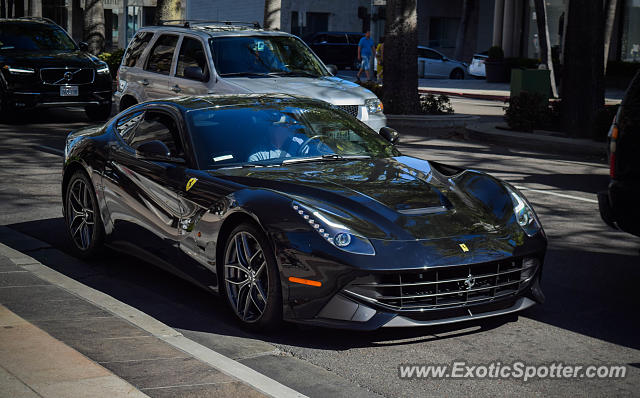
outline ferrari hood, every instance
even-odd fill
[[[275,92],[296,95],[304,95],[308,97],[325,101],[335,105],[359,105],[364,104],[364,100],[370,98],[375,98],[375,95],[370,91],[354,83],[335,77],[321,77],[317,78],[309,77],[297,77],[276,76],[272,77],[228,77],[223,79],[225,83],[235,86],[248,93],[271,93]]]
[[[453,178],[448,178],[433,170],[428,161],[403,156],[394,158],[300,163],[277,167],[225,169],[214,172],[218,176],[249,187],[271,189],[300,200],[323,204],[339,209],[347,215],[341,221],[357,220],[361,233],[371,238],[409,240],[438,238],[477,233],[497,233],[512,213],[511,201],[500,184],[490,177],[480,173],[463,173]]]

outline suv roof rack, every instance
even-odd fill
[[[54,21],[50,19],[45,17],[31,16],[21,16],[23,17],[18,17],[14,19],[36,20],[51,23],[56,24],[56,25],[58,24]]]
[[[160,20],[159,26],[174,25],[182,25],[182,27],[187,28],[196,27],[206,29],[206,28],[213,29],[229,30],[238,29],[261,29],[260,23],[256,22],[234,21],[204,20],[193,20],[177,19],[175,20]]]

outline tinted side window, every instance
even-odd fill
[[[357,45],[362,37],[364,36],[360,34],[350,34],[348,35],[349,43],[351,44],[355,44]]]
[[[176,76],[189,79],[208,81],[208,75],[207,58],[202,43],[196,39],[184,37],[180,48],[176,72]],[[197,74],[194,74],[194,71],[202,76],[202,79],[196,79]]]
[[[315,44],[327,43],[327,35],[325,34],[319,34],[314,37],[313,42]]]
[[[150,53],[146,68],[145,69],[149,71],[168,75],[170,72],[174,51],[179,37],[175,35],[161,35],[155,43]]]
[[[436,60],[441,60],[442,58],[439,54],[433,51],[427,50],[426,51],[426,58],[428,58]]]
[[[138,60],[149,43],[153,36],[153,32],[141,32],[136,35],[128,47],[126,52],[124,56],[123,64],[126,66],[131,67],[135,66]]]
[[[124,139],[134,149],[144,143],[155,140],[162,141],[169,149],[172,157],[184,157],[184,155],[180,141],[178,129],[175,120],[170,116],[162,112],[146,111],[143,119],[138,123],[137,128]]]
[[[331,34],[326,38],[328,38],[328,42],[334,44],[346,44],[347,40],[346,39],[346,35],[342,34]]]
[[[138,112],[133,112],[124,116],[117,121],[115,126],[116,130],[125,141],[129,142],[131,137],[130,136],[136,126],[143,116],[143,111],[136,111]]]

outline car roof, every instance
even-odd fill
[[[140,105],[170,105],[180,109],[183,113],[193,110],[224,107],[273,105],[286,103],[293,106],[331,106],[330,104],[323,101],[307,97],[287,94],[275,93],[270,94],[215,94],[203,96],[185,96],[149,101]]]
[[[15,18],[0,18],[0,23],[25,23],[45,25],[54,26],[59,26],[53,21],[47,18],[29,17],[19,17]]]
[[[286,32],[268,30],[246,26],[233,25],[215,24],[199,23],[186,27],[183,25],[172,24],[149,26],[142,27],[137,31],[158,32],[191,33],[206,38],[214,37],[229,36],[294,36]]]

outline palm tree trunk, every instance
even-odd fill
[[[617,12],[618,0],[609,0],[607,9],[606,14],[605,31],[604,44],[604,72],[606,76],[607,65],[609,52],[612,36],[613,28]]]
[[[96,55],[100,53],[104,50],[105,40],[105,33],[104,10],[102,0],[85,0],[84,17],[84,26],[83,33],[84,41],[88,43],[89,51],[92,54]]]
[[[461,19],[456,38],[456,44],[454,56],[455,60],[459,60],[463,57],[464,49],[464,45],[466,41],[466,33],[471,13],[475,5],[473,0],[463,0],[462,11]]]
[[[154,20],[154,24],[159,25],[162,21],[179,20],[183,20],[182,11],[182,5],[181,0],[157,0],[155,13]]]
[[[566,30],[562,91],[562,109],[565,131],[570,135],[576,137],[590,137],[595,116],[604,106],[604,70],[603,66],[604,46],[604,9],[602,0],[571,0],[565,20]]]
[[[281,29],[280,23],[281,13],[281,0],[265,0],[264,12],[263,27],[267,29]]]
[[[538,37],[541,53],[541,63],[545,65],[550,72],[550,77],[552,94],[554,98],[558,98],[558,94],[555,79],[551,45],[549,36],[548,21],[546,11],[546,5],[544,0],[534,0],[536,12],[538,32]]]
[[[383,88],[383,99],[386,113],[393,114],[413,114],[419,110],[417,56],[417,17],[416,0],[388,0],[386,10],[384,56],[385,80]]]

